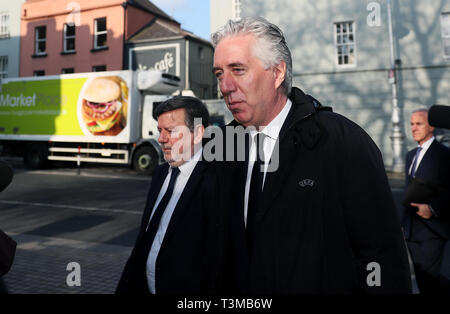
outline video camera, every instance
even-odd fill
[[[428,112],[428,121],[430,125],[435,127],[440,128],[450,129],[450,106],[440,105],[435,105],[431,106]]]

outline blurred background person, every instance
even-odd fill
[[[428,109],[418,109],[412,113],[410,123],[412,135],[418,146],[407,153],[405,166],[406,181],[405,210],[403,217],[403,229],[413,262],[417,282],[420,292],[426,294],[431,293],[450,292],[448,279],[444,276],[449,274],[449,268],[450,246],[445,244],[450,238],[450,205],[449,201],[450,181],[450,150],[436,140],[433,134],[435,128],[428,123]],[[443,258],[446,253],[448,258]]]

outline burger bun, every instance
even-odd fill
[[[100,77],[93,80],[89,85],[85,91],[84,95],[84,99],[90,102],[97,103],[105,103],[113,101],[119,99],[121,95],[121,90],[119,85],[111,79],[105,78]]]

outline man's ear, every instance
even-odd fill
[[[278,64],[273,67],[273,71],[275,80],[275,88],[277,89],[280,87],[284,80],[286,75],[286,64],[284,60],[283,60]]]
[[[201,124],[200,124],[194,127],[194,144],[196,144],[201,143],[204,133],[205,129],[203,125]]]

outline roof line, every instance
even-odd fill
[[[157,17],[154,17],[151,21],[139,29],[134,33],[127,38],[131,38],[147,27],[149,27],[154,24],[157,20]]]
[[[158,17],[165,19],[167,19],[175,22],[181,25],[178,21],[174,19],[151,2],[152,5],[162,13],[160,13],[157,11],[151,10],[150,8],[146,8],[145,6],[141,4],[137,1],[133,0],[127,0],[126,2],[127,4],[146,11],[151,13]]]
[[[209,41],[199,37],[194,37],[190,35],[186,34],[187,35],[178,35],[170,37],[163,37],[155,38],[143,39],[131,41],[127,41],[124,43],[128,45],[137,44],[148,43],[162,41],[172,40],[185,39],[188,37],[193,40],[207,44],[211,46],[212,48],[212,43]]]

